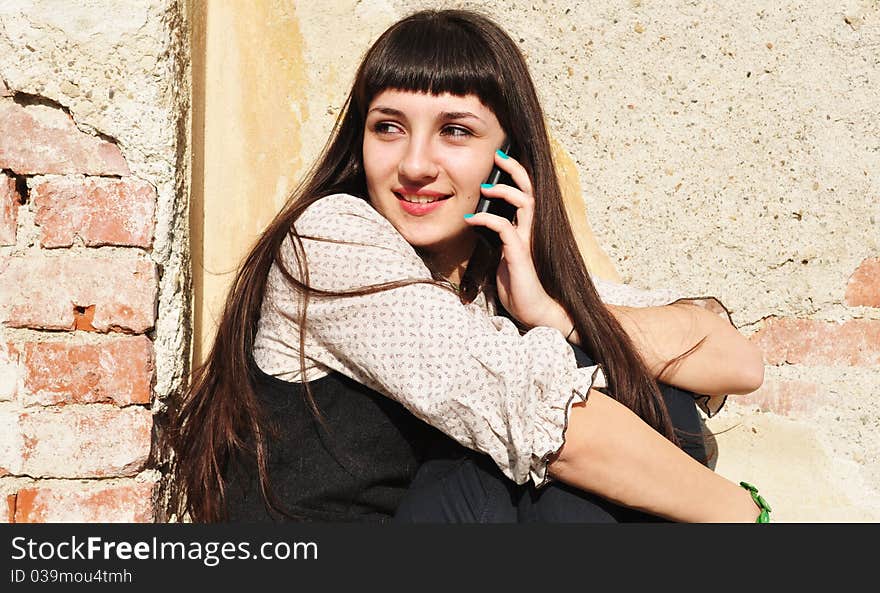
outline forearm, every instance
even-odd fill
[[[690,304],[675,304],[663,306],[639,308],[608,306],[609,310],[629,336],[647,366],[658,380],[698,393],[709,395],[748,393],[758,388],[763,380],[764,365],[761,351],[747,340],[733,325],[711,311]],[[675,360],[692,349],[691,354]]]
[[[715,395],[751,393],[763,383],[764,364],[761,351],[751,343],[729,322],[712,312],[690,304],[673,304],[653,307],[629,307],[606,305],[630,339],[653,376],[662,382],[700,394]],[[573,344],[582,345],[581,338],[577,331],[570,333],[574,323],[561,307],[557,307],[548,324],[562,331]],[[693,349],[686,357],[678,357]]]
[[[554,478],[578,488],[595,493],[616,503],[677,521],[692,522],[755,522],[759,512],[747,491],[697,462],[645,423],[627,408],[601,392],[591,391],[587,403],[574,405],[570,415],[565,444],[557,457],[547,468]]]

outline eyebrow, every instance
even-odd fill
[[[482,118],[471,112],[463,111],[456,111],[452,112],[440,112],[440,119],[444,121],[466,119],[472,118],[482,122]],[[380,105],[372,108],[368,113],[375,111],[386,115],[404,118],[405,114],[401,111],[393,108]]]
[[[480,117],[473,113],[464,111],[465,112],[443,112],[441,115],[444,120],[448,120],[465,119],[471,118],[483,121]]]

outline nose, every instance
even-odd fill
[[[438,173],[438,167],[435,159],[435,155],[430,138],[421,138],[412,135],[407,144],[406,149],[399,163],[398,170],[400,176],[404,181],[419,182],[434,179]]]

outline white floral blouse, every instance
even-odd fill
[[[508,318],[498,315],[482,293],[471,303],[464,305],[455,294],[437,285],[413,284],[360,296],[309,298],[305,342],[306,375],[301,377],[299,353],[298,297],[275,264],[269,273],[254,350],[255,363],[266,373],[289,382],[313,381],[335,370],[399,402],[413,414],[470,448],[489,454],[504,473],[518,484],[531,479],[539,486],[547,480],[547,460],[562,447],[571,405],[586,399],[590,389],[605,387],[605,376],[599,366],[578,368],[571,348],[560,330],[540,326],[522,334]],[[311,287],[341,292],[399,280],[433,278],[423,261],[395,228],[364,199],[339,193],[315,201],[294,224],[303,241]],[[638,307],[665,304],[682,299],[671,291],[648,291],[593,278],[604,302]],[[289,272],[297,276],[293,244],[288,237],[281,254]],[[720,409],[724,398],[706,398],[700,405],[710,415]]]

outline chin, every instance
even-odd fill
[[[407,242],[414,247],[430,251],[441,248],[451,239],[447,238],[437,238],[427,237],[423,234],[415,233],[415,239],[405,234],[403,235]]]
[[[416,233],[416,240],[411,240],[405,235],[406,240],[414,247],[425,251],[429,253],[437,253],[442,251],[457,252],[470,242],[476,239],[475,235],[469,227],[459,232],[440,235],[430,235]]]

